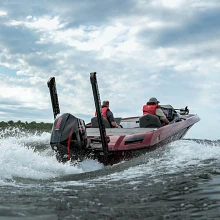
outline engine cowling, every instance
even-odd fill
[[[56,118],[53,125],[51,135],[50,144],[53,150],[55,150],[57,159],[60,162],[65,162],[69,160],[74,161],[72,160],[77,160],[84,156],[86,148],[87,148],[87,135],[86,128],[84,120],[78,118],[68,113],[64,113]]]

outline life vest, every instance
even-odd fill
[[[160,107],[156,104],[152,105],[147,105],[147,104],[143,106],[143,115],[148,114],[156,115],[156,109]]]
[[[107,111],[110,109],[107,107],[102,107],[102,114],[104,118],[108,119],[107,116]],[[95,116],[97,116],[97,112],[95,112]]]
[[[108,107],[102,107],[102,113],[103,117],[107,119],[107,111],[109,110]]]

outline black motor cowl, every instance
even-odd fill
[[[56,118],[53,125],[51,136],[50,144],[53,150],[55,150],[57,159],[61,162],[65,162],[69,160],[77,160],[81,158],[84,154],[87,146],[87,137],[86,128],[84,120],[78,118],[68,113],[64,113]]]

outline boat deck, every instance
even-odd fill
[[[152,131],[156,128],[106,128],[106,135],[110,136],[113,135],[123,136],[128,135],[144,133],[151,131]],[[99,128],[89,128],[85,129],[87,130],[87,135],[90,136],[100,136]]]

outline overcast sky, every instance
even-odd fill
[[[89,76],[90,72],[96,71],[101,99],[110,101],[110,108],[116,117],[138,116],[142,114],[142,107],[150,97],[156,97],[163,104],[170,104],[175,108],[189,107],[190,113],[197,113],[201,119],[188,133],[187,138],[196,138],[219,139],[220,119],[220,0],[59,0],[0,0],[0,121],[20,121],[54,122],[47,81],[51,76],[55,76],[56,80],[61,112],[69,112],[89,123],[95,109]]]

